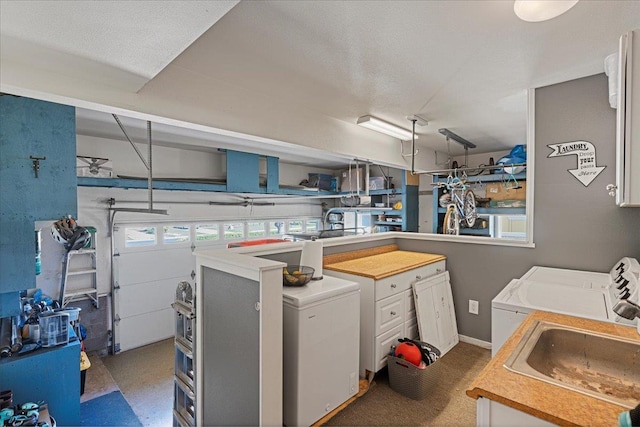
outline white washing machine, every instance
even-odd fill
[[[628,298],[638,303],[639,297],[640,264],[634,258],[624,258],[615,264],[609,273],[583,271],[534,266],[519,279],[512,280],[492,301],[492,357],[496,353],[529,313],[535,310],[540,310],[632,326],[637,324],[637,319],[632,321],[620,317],[613,311],[613,307],[619,300]]]
[[[283,421],[286,426],[309,426],[356,394],[359,389],[359,376],[360,285],[358,283],[324,275],[323,280],[313,281],[302,287],[283,287],[283,372]]]

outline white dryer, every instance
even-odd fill
[[[540,310],[620,324],[633,325],[637,324],[637,320],[632,321],[619,317],[612,309],[619,300],[629,298],[634,301],[638,301],[638,284],[640,276],[640,264],[634,258],[623,258],[607,273],[563,269],[537,266],[533,267],[519,279],[512,280],[492,301],[492,357],[496,353],[529,313],[535,310]]]
[[[360,284],[354,282],[325,275],[322,280],[312,281],[301,287],[283,287],[283,421],[286,426],[310,426],[343,403],[359,391],[359,382]]]

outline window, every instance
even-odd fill
[[[240,239],[244,237],[244,222],[237,222],[235,223],[224,223],[223,225],[224,235],[224,239],[227,240],[236,239]]]
[[[284,222],[282,221],[270,221],[268,226],[269,230],[269,235],[273,236],[276,235],[280,235],[284,234],[285,230],[284,229]]]
[[[251,222],[247,223],[248,232],[248,236],[249,238],[253,238],[262,237],[266,235],[266,227],[264,222]]]
[[[219,228],[218,224],[213,224],[209,225],[196,225],[196,241],[210,241],[219,240]]]
[[[173,226],[163,226],[163,242],[168,244],[186,242],[190,241],[190,227],[187,225],[177,225]]]
[[[312,232],[319,231],[320,227],[319,228],[320,220],[316,219],[310,219],[306,221],[306,232]]]
[[[521,166],[490,166],[502,158],[509,159],[513,152],[521,152],[521,146],[513,146],[509,149],[501,151],[480,153],[468,157],[460,157],[452,159],[465,167],[449,170],[444,167],[432,176],[428,173],[421,175],[421,188],[428,182],[433,191],[431,195],[419,193],[420,215],[425,214],[421,220],[430,223],[428,232],[454,239],[459,237],[445,232],[445,222],[450,230],[455,224],[455,214],[445,218],[451,199],[450,192],[445,188],[450,179],[460,178],[455,183],[463,183],[467,186],[459,191],[471,190],[475,196],[475,204],[478,217],[472,227],[466,227],[462,219],[458,233],[462,241],[469,242],[492,239],[492,244],[498,244],[501,239],[508,245],[533,247],[533,195],[535,147],[535,90],[530,88],[527,99],[526,144],[525,152],[526,158],[526,168]],[[458,210],[460,218],[465,215],[464,201],[471,199],[461,196]]]
[[[504,215],[502,216],[498,216],[496,223],[497,228],[495,236],[499,238],[504,238],[522,240],[526,240],[526,215]]]
[[[126,228],[125,234],[126,236],[125,247],[131,247],[150,246],[155,245],[157,241],[157,236],[156,238],[157,231],[155,227],[136,227],[134,228]]]
[[[290,220],[288,224],[288,232],[291,233],[302,233],[303,231],[303,221],[301,220]]]

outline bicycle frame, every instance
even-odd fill
[[[449,192],[450,198],[450,202],[447,206],[443,226],[443,234],[449,234],[458,235],[461,224],[467,227],[472,227],[477,216],[475,204],[475,197],[472,191],[467,189],[467,186],[463,180],[449,176],[446,182],[439,186],[446,187]]]

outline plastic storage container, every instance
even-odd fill
[[[333,176],[331,175],[319,173],[308,173],[309,179],[308,178],[309,183],[309,187],[313,187],[322,190],[331,190]]]
[[[389,375],[390,388],[406,397],[416,400],[421,400],[427,397],[436,387],[439,379],[440,371],[440,364],[438,360],[422,369],[402,359],[389,355],[387,360]]]
[[[40,334],[40,338],[42,347],[51,347],[68,343],[69,337],[69,313],[54,312],[50,313],[44,313],[39,316]]]

